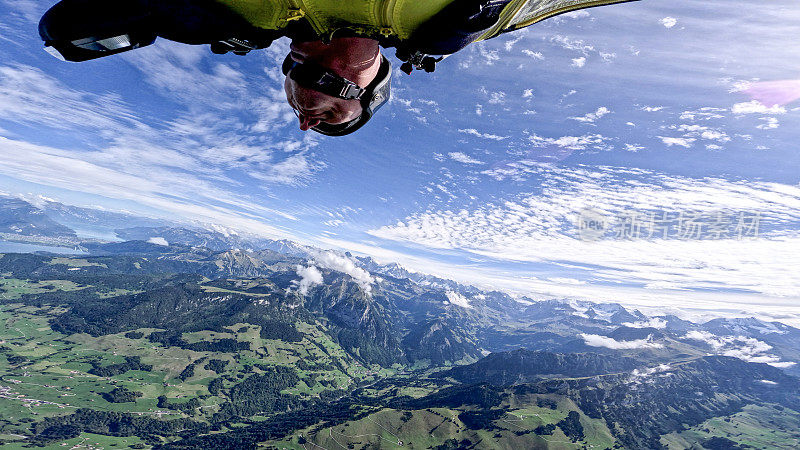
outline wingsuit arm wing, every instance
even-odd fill
[[[212,0],[119,0],[112,2],[105,0],[61,0],[42,17],[39,26],[40,35],[51,52],[69,61],[79,62],[115,54],[149,45],[158,37],[188,44],[212,44],[229,41],[243,43],[241,49],[268,47],[281,33],[276,31],[256,28],[219,2]]]
[[[457,52],[473,42],[493,38],[503,33],[517,30],[554,16],[576,10],[638,0],[464,0],[453,2],[416,30],[409,40],[402,45],[410,53],[418,52],[430,55],[447,55]]]

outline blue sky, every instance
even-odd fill
[[[42,52],[35,25],[50,1],[0,0],[0,190],[13,194],[42,195],[70,204],[123,210],[352,251],[402,263],[412,269],[540,298],[557,297],[620,301],[643,306],[755,312],[783,319],[800,316],[800,256],[800,153],[795,145],[800,116],[800,10],[793,1],[643,1],[571,13],[469,48],[443,61],[435,74],[396,75],[392,101],[361,132],[343,139],[300,133],[284,100],[279,65],[289,48],[285,41],[246,57],[212,55],[207,48],[186,46],[162,40],[152,47],[80,65],[63,63]],[[602,239],[591,243],[579,239],[575,220],[586,207],[614,219],[632,213],[723,213],[733,221],[741,213],[761,216],[758,239]]]

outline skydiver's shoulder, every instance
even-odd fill
[[[513,0],[468,0],[466,1],[455,1],[451,3],[418,28],[404,45],[422,53],[434,55],[448,55],[457,52],[475,41],[498,22],[502,11]]]

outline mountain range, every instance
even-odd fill
[[[261,277],[284,280],[278,289],[291,289],[298,280],[297,265],[314,266],[320,254],[330,254],[365,271],[374,279],[375,294],[366,296],[363,285],[353,282],[353,276],[321,267],[325,282],[310,288],[309,298],[324,297],[335,306],[338,316],[347,323],[370,322],[373,329],[380,322],[390,323],[412,355],[422,355],[413,347],[438,349],[439,356],[427,355],[437,362],[476,358],[485,353],[525,348],[561,352],[589,351],[630,356],[653,362],[679,357],[717,354],[742,357],[746,360],[771,363],[799,375],[800,331],[780,322],[766,322],[753,318],[717,318],[704,323],[695,323],[670,315],[648,317],[636,310],[630,310],[618,304],[601,304],[568,300],[541,300],[529,298],[514,298],[500,291],[488,292],[437,277],[410,271],[395,263],[381,264],[369,257],[354,257],[348,253],[329,252],[284,240],[273,240],[208,229],[182,227],[174,224],[117,228],[113,231],[121,242],[100,243],[92,241],[82,244],[93,255],[158,255],[159,263],[148,271],[183,270],[212,278],[231,277]],[[68,206],[48,200],[39,203],[41,208],[17,198],[0,198],[4,221],[9,229],[46,236],[74,236],[75,232],[56,221],[68,218],[112,225],[134,223],[129,215]],[[376,306],[364,313],[361,305],[345,305],[359,300]],[[364,314],[358,318],[345,318],[348,307],[351,315]],[[326,307],[324,301],[318,301],[320,309]]]
[[[800,328],[751,318],[720,318],[698,323],[671,315],[651,316],[619,304],[516,297],[406,270],[402,266],[277,240],[260,239],[170,224],[116,228],[114,241],[83,240],[84,255],[66,257],[47,253],[0,255],[0,319],[7,324],[0,341],[0,440],[16,443],[19,435],[36,444],[74,443],[93,435],[104,436],[115,444],[175,448],[304,448],[308,446],[369,448],[390,441],[414,448],[563,448],[563,444],[609,448],[741,448],[767,446],[790,448],[800,437],[800,367]],[[43,210],[23,201],[3,199],[9,229],[17,235],[79,237],[52,217],[76,216],[52,205]],[[21,406],[39,405],[44,411],[30,416]],[[156,414],[178,417],[168,421],[142,415]],[[77,410],[61,411],[66,397]],[[47,215],[45,211],[61,210],[63,216]]]

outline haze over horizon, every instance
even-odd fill
[[[393,99],[359,134],[335,139],[300,132],[283,96],[279,65],[289,48],[286,39],[246,57],[212,55],[209,50],[160,40],[152,47],[84,64],[66,64],[43,53],[36,29],[38,18],[54,2],[1,0],[0,29],[0,191],[181,221],[205,224],[368,255],[418,271],[539,298],[558,297],[730,314],[744,312],[800,325],[800,280],[794,273],[800,265],[800,163],[793,132],[800,124],[800,46],[785,37],[796,35],[800,11],[788,0],[764,4],[753,1],[635,2],[571,13],[469,48],[443,61],[435,74],[395,75]],[[681,216],[691,213],[729,221],[727,234],[695,236],[677,229]],[[617,236],[628,218],[654,214],[675,223],[666,236],[653,233]],[[599,240],[582,240],[575,220],[589,210],[619,223]]]

